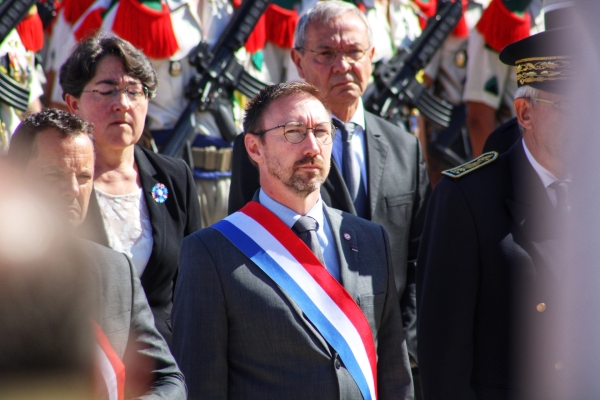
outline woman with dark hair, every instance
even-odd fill
[[[128,42],[121,39],[100,34],[79,44],[61,68],[59,80],[65,101],[72,112],[93,125],[94,129],[96,160],[95,165],[94,188],[87,217],[82,226],[82,234],[87,238],[127,254],[133,260],[155,318],[156,326],[170,345],[171,339],[170,317],[174,284],[178,269],[178,254],[182,239],[200,228],[200,210],[195,185],[189,168],[183,161],[163,156],[136,145],[142,134],[150,98],[154,96],[157,85],[156,74],[147,58]]]

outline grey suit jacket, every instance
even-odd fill
[[[88,260],[98,294],[95,321],[100,325],[118,356],[122,359],[126,367],[126,376],[131,377],[140,374],[146,374],[153,379],[150,389],[145,393],[137,393],[130,391],[131,387],[126,384],[126,398],[161,399],[186,399],[186,390],[183,376],[170,352],[166,342],[156,329],[153,316],[131,260],[123,254],[86,240],[80,240]],[[148,367],[144,370],[139,370],[139,365]]]
[[[173,310],[173,348],[175,356],[186,378],[190,399],[361,399],[362,395],[337,354],[326,342],[294,302],[257,266],[216,229],[206,228],[184,239],[180,255],[180,272],[176,288]],[[377,225],[343,212],[325,206],[325,213],[334,234],[340,260],[341,282],[363,311],[371,326],[378,352],[378,386],[380,399],[413,399],[412,384],[397,295],[394,285],[389,244],[385,230]],[[344,234],[350,234],[350,240],[343,239]]]
[[[370,215],[368,219],[384,227],[389,235],[391,247],[391,257],[396,285],[399,295],[405,333],[410,354],[416,359],[416,317],[415,266],[427,202],[430,192],[429,179],[421,148],[417,139],[402,128],[392,124],[368,112],[365,112],[366,127],[368,190],[370,209]],[[250,164],[241,135],[235,140],[229,203],[229,213],[235,212],[252,199],[253,194],[259,188],[258,171]],[[329,206],[356,215],[353,203],[338,166],[332,161],[330,174],[321,188],[322,199]]]

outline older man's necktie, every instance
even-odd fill
[[[562,180],[558,180],[549,185],[549,187],[555,190],[556,195],[557,199],[557,205],[556,210],[562,215],[568,215],[570,212],[570,207],[568,197],[568,181]]]
[[[317,221],[313,218],[308,216],[301,216],[296,222],[293,226],[292,229],[297,235],[311,250],[317,257],[324,266],[325,264],[323,256],[316,232],[318,225]]]
[[[342,174],[349,192],[352,199],[358,216],[365,218],[367,217],[367,197],[364,182],[361,173],[361,168],[353,150],[353,143],[352,138],[357,124],[351,123],[344,124],[334,119],[334,123],[341,133],[342,145]]]

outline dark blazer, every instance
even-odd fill
[[[151,378],[151,387],[147,393],[130,392],[131,386],[126,384],[126,397],[131,398],[143,395],[148,397],[143,398],[180,400],[186,398],[186,390],[183,377],[165,341],[156,329],[152,314],[131,260],[123,254],[89,241],[81,240],[81,244],[85,253],[95,284],[95,288],[98,294],[95,320],[101,327],[118,356],[123,360],[126,366],[126,377],[135,377],[134,371],[145,374],[146,379]],[[147,366],[146,370],[139,371],[140,366]]]
[[[135,157],[152,226],[154,243],[152,252],[146,268],[140,278],[159,331],[170,345],[171,339],[170,315],[172,304],[173,290],[178,271],[178,253],[183,238],[199,229],[201,225],[200,208],[195,185],[190,170],[183,161],[154,153],[144,148],[135,146]],[[87,216],[80,229],[85,237],[108,247],[108,239],[95,193],[92,193]],[[163,183],[169,191],[167,200],[163,203],[156,202],[152,196],[152,189],[156,183]]]
[[[436,187],[430,200],[419,254],[417,279],[418,291],[419,368],[424,399],[509,399],[522,393],[521,375],[533,383],[535,375],[557,380],[553,347],[543,348],[544,354],[536,368],[527,370],[527,355],[553,331],[550,327],[557,304],[552,297],[557,280],[551,261],[557,256],[559,238],[554,209],[543,185],[525,155],[522,142],[518,142],[497,160],[457,179],[443,178]],[[521,398],[555,398],[538,392]],[[553,362],[544,366],[546,356]]]
[[[186,378],[190,399],[362,399],[361,393],[339,358],[292,300],[256,265],[216,229],[206,228],[184,239],[180,256],[180,271],[173,308],[173,352]],[[369,321],[378,351],[378,387],[380,399],[413,399],[412,383],[401,318],[391,267],[391,254],[386,233],[380,226],[343,212],[325,206],[325,214],[333,231],[340,260],[341,283],[356,301]],[[350,234],[350,241],[343,238],[344,234]]]
[[[409,352],[416,358],[416,302],[414,285],[415,279],[415,265],[427,200],[430,190],[429,180],[422,152],[417,138],[407,133],[403,128],[392,124],[368,112],[365,112],[368,186],[370,220],[384,227],[390,237],[392,262],[397,289],[400,296],[402,314]],[[250,163],[243,141],[243,135],[239,135],[234,143],[232,173],[229,203],[229,213],[235,212],[251,200],[259,186],[258,171]],[[352,201],[339,168],[333,160],[329,177],[321,188],[321,195],[324,202],[330,206],[356,215]]]

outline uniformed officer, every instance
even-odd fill
[[[570,53],[572,49],[570,29],[547,26],[553,18],[546,14],[547,31],[521,40],[504,48],[500,55],[501,62],[516,67],[518,87],[513,105],[524,136],[507,152],[500,156],[494,152],[487,153],[469,163],[444,172],[445,176],[436,187],[430,200],[418,259],[417,286],[419,347],[418,354],[423,394],[426,399],[473,399],[540,398],[547,399],[560,398],[554,393],[546,393],[548,380],[560,380],[564,371],[558,348],[548,344],[553,334],[553,316],[558,306],[554,298],[561,273],[556,262],[560,257],[561,226],[569,212],[568,195],[569,175],[564,167],[568,101],[563,90],[572,82]],[[533,391],[526,391],[523,379],[536,385]],[[566,17],[569,8],[558,8],[554,10]],[[537,351],[543,345],[542,357]]]
[[[41,110],[41,103],[39,99],[44,92],[35,69],[34,62],[35,57],[33,53],[25,48],[16,29],[12,29],[0,44],[0,152],[8,149],[10,138],[21,121],[20,117],[27,111],[36,112]]]

